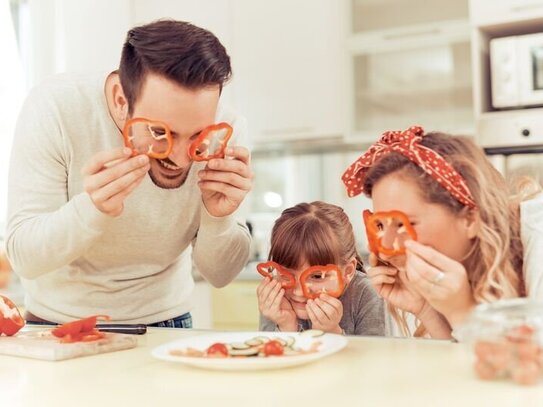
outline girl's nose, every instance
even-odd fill
[[[299,297],[303,297],[303,291],[300,283],[297,281],[295,286],[293,290],[293,294]]]

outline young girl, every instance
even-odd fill
[[[357,252],[352,226],[345,212],[338,206],[317,201],[312,203],[301,203],[284,211],[275,223],[272,232],[269,258],[292,282],[287,285],[276,279],[265,278],[257,289],[257,293],[261,318],[260,329],[267,331],[299,331],[311,328],[333,333],[352,335],[385,335],[384,301],[377,295],[363,269],[363,265]],[[322,292],[315,298],[311,298],[309,285],[315,283],[319,287],[319,276],[315,275],[312,281],[300,281],[304,272],[312,266],[328,266],[332,268],[336,267],[340,278],[343,282],[338,293]],[[330,294],[339,295],[336,299]]]
[[[381,255],[371,257],[369,275],[376,290],[391,306],[413,314],[421,324],[419,333],[425,331],[434,337],[450,337],[452,328],[463,322],[475,305],[501,299],[528,295],[535,298],[543,299],[543,274],[536,258],[538,252],[543,251],[543,198],[537,187],[523,189],[523,193],[511,199],[503,178],[492,166],[481,149],[468,138],[436,133],[424,134],[421,127],[412,127],[405,131],[388,132],[362,156],[348,168],[342,178],[351,197],[363,192],[372,199],[375,212],[397,210],[406,214],[416,232],[417,240],[405,241],[406,255],[391,258]],[[521,201],[529,196],[534,199]]]

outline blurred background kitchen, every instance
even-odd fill
[[[195,274],[197,285],[193,315],[196,328],[237,329],[257,329],[258,312],[255,291],[260,279],[253,265],[267,256],[271,226],[283,209],[302,201],[324,200],[342,206],[351,218],[362,254],[367,253],[361,212],[371,204],[364,196],[348,200],[339,177],[347,166],[384,131],[419,124],[425,128],[472,136],[483,146],[498,169],[510,180],[522,173],[541,179],[543,168],[543,96],[543,0],[239,0],[0,0],[0,141],[0,242],[4,232],[9,151],[18,108],[30,88],[54,73],[68,71],[115,70],[126,32],[131,26],[162,18],[186,20],[211,30],[221,40],[231,55],[234,75],[222,98],[248,118],[253,153],[254,187],[242,210],[251,226],[254,240],[251,262],[232,285],[217,291]],[[7,262],[0,260],[0,290],[21,304],[23,295]]]

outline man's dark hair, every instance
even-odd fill
[[[146,74],[151,73],[158,74],[183,86],[194,89],[212,85],[219,85],[221,89],[230,78],[232,73],[229,57],[224,47],[211,32],[186,22],[171,20],[159,20],[149,24],[129,29],[122,51],[119,72],[121,84],[131,112],[135,102],[140,93]]]

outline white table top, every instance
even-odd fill
[[[203,331],[156,328],[139,337],[138,347],[134,349],[57,362],[49,362],[0,355],[0,407],[37,406],[71,407],[88,406],[98,407],[117,406],[209,406],[251,405],[264,406],[302,405],[317,406],[324,405],[335,407],[351,405],[388,406],[500,406],[504,405],[543,406],[543,382],[536,386],[523,387],[507,381],[495,382],[480,381],[473,375],[468,354],[461,345],[444,341],[361,337],[349,337],[349,345],[338,353],[306,365],[278,370],[250,372],[226,372],[203,370],[153,358],[149,352],[158,345],[187,336],[210,333]]]

